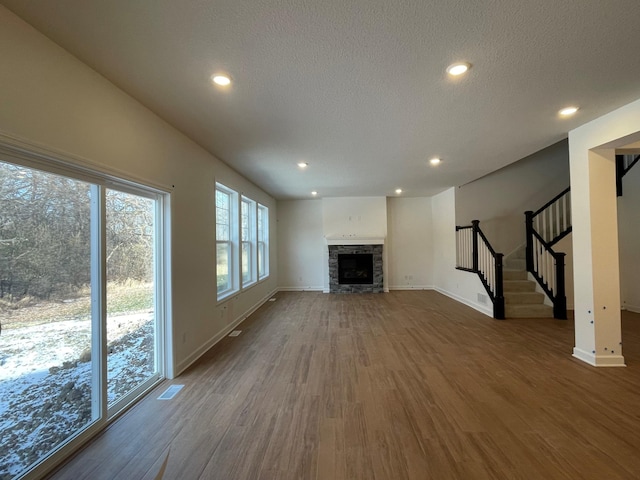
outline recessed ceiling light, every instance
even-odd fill
[[[310,193],[314,196],[315,196],[319,193],[317,191],[313,191]]]
[[[436,157],[433,158],[429,160],[429,161],[431,165],[437,165],[441,163],[441,159]]]
[[[297,163],[298,167],[303,169],[307,167],[308,165],[308,163],[304,162],[299,162]]]
[[[571,107],[566,107],[560,110],[559,113],[562,116],[566,116],[564,117],[570,116],[574,114],[578,111],[579,107],[573,106],[569,106]]]
[[[468,71],[471,67],[472,66],[468,63],[464,62],[458,62],[460,63],[455,63],[447,67],[447,70],[446,68],[447,73],[453,76],[458,76],[463,74]]]
[[[402,189],[399,188],[395,190],[396,195],[397,194],[401,194],[402,193]]]
[[[230,85],[231,81],[230,77],[226,75],[222,74],[214,74],[211,78],[214,83],[220,86],[226,86]]]

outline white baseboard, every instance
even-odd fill
[[[453,293],[440,288],[436,286],[434,290],[457,301],[474,309],[492,318],[493,318],[493,306],[489,307],[469,300]]]
[[[181,374],[211,348],[225,337],[247,318],[277,293],[278,289],[275,289],[264,297],[256,304],[244,313],[240,315],[227,326],[202,345],[190,355],[184,361],[177,365],[176,371],[174,378]]]
[[[640,306],[625,304],[624,306],[623,304],[623,309],[634,313],[640,313]]]
[[[622,355],[609,355],[605,356],[601,355],[597,355],[583,350],[576,347],[574,347],[572,356],[590,365],[598,367],[625,367],[624,359]]]
[[[436,288],[432,285],[392,285],[387,289],[390,291],[399,291],[420,290],[433,290]]]
[[[298,286],[292,286],[288,287],[284,286],[286,287],[278,287],[278,291],[282,291],[284,292],[288,291],[301,292],[305,292],[309,291],[316,292],[321,292],[323,291],[323,287],[319,286],[308,286],[304,287]]]

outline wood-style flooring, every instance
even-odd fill
[[[640,479],[640,314],[623,314],[625,368],[594,368],[572,358],[573,322],[548,319],[493,320],[434,291],[397,291],[386,294],[336,295],[308,292],[279,293],[242,324],[240,337],[227,337],[176,380],[164,382],[49,478],[56,479],[154,479],[169,451],[165,479],[259,479],[396,480],[400,479],[619,480]],[[156,398],[171,384],[186,385],[173,401],[160,401]]]

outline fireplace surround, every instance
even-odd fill
[[[383,244],[366,244],[364,245],[328,245],[329,253],[329,281],[330,293],[383,293]],[[371,259],[371,273],[365,273],[364,263],[359,263],[368,254]],[[341,259],[346,261],[348,272],[345,279],[344,271],[341,280],[339,264]]]

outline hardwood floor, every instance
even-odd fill
[[[165,479],[332,479],[465,479],[590,479],[625,480],[640,478],[640,314],[623,314],[624,354],[628,368],[597,369],[572,358],[573,322],[544,319],[496,321],[433,291],[398,291],[387,294],[333,295],[318,293],[280,293],[240,326],[241,336],[225,338],[182,376],[159,387],[115,423],[50,478],[55,479],[153,479],[170,449]],[[172,401],[158,401],[157,396],[171,384],[186,385]]]

